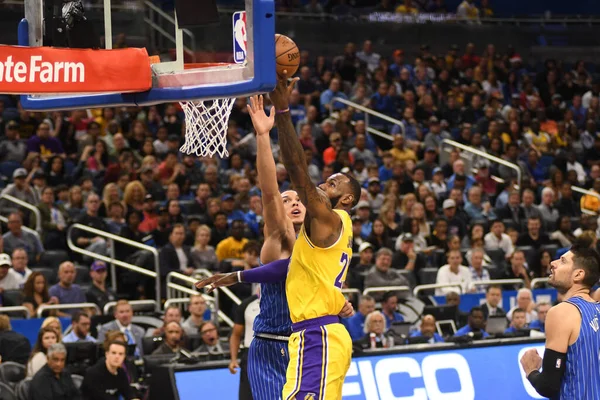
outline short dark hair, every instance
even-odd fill
[[[574,269],[582,269],[585,273],[583,284],[587,287],[591,288],[600,280],[600,256],[596,250],[588,247],[581,247],[577,245],[573,245],[570,250],[573,254],[573,265]]]
[[[477,306],[473,307],[472,307],[469,312],[469,316],[472,316],[475,312],[479,312],[483,313],[483,309],[481,307]]]
[[[486,293],[490,293],[488,292],[492,289],[497,289],[502,290],[501,286],[499,285],[494,285],[496,284],[487,286],[486,291]]]
[[[512,316],[513,314],[513,316],[517,313],[521,313],[526,314],[526,311],[522,308],[518,308],[514,309]]]
[[[351,175],[347,173],[343,173],[341,174],[348,178],[350,187],[351,189],[351,194],[352,194],[354,198],[353,200],[352,207],[356,206],[360,199],[361,195],[361,186],[357,179]]]
[[[114,345],[123,346],[127,354],[128,344],[122,341],[118,340],[112,340],[109,342],[104,346],[105,352],[107,352],[109,351],[111,346]]]
[[[384,294],[382,299],[382,303],[386,303],[390,298],[395,297],[397,298],[398,296],[396,292],[390,291]]]
[[[89,320],[90,316],[85,312],[81,311],[77,311],[72,315],[71,322],[74,323],[78,323],[82,317],[88,318]]]
[[[261,246],[259,242],[254,240],[249,240],[243,247],[242,251],[243,253],[247,253],[259,255],[260,254]]]

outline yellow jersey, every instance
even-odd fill
[[[345,210],[333,210],[340,216],[342,223],[342,229],[338,240],[332,245],[326,248],[320,248],[312,244],[303,225],[294,246],[289,267],[286,283],[286,292],[290,313],[291,321],[295,323],[309,319],[330,315],[338,315],[345,304],[345,299],[341,291],[342,285],[345,280],[352,255],[352,239],[353,239],[351,218]]]

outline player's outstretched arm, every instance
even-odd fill
[[[268,116],[266,114],[264,110],[264,100],[262,95],[250,97],[250,103],[247,107],[249,113],[256,133],[257,147],[257,158],[256,163],[262,198],[263,212],[263,216],[265,223],[265,237],[285,232],[291,222],[288,219],[285,212],[276,177],[276,165],[273,157],[269,133],[274,124],[275,114],[275,108],[272,107]]]
[[[285,281],[287,275],[289,260],[283,259],[274,261],[260,267],[253,268],[249,270],[239,271],[226,274],[217,274],[199,281],[195,283],[196,289],[206,288],[209,293],[218,288],[231,286],[240,283],[276,283]]]
[[[572,304],[562,303],[549,310],[545,321],[546,341],[544,356],[543,361],[535,349],[528,350],[521,359],[521,364],[528,379],[537,392],[542,396],[552,398],[560,392],[561,383],[566,367],[566,356],[570,342],[572,341],[573,327],[579,327],[581,323],[581,318],[579,313]],[[542,372],[538,371],[542,367]]]
[[[275,122],[277,126],[282,159],[291,180],[293,186],[307,210],[306,221],[310,221],[310,231],[315,233],[326,242],[334,235],[336,240],[341,228],[341,220],[337,214],[333,212],[331,203],[324,193],[320,194],[310,178],[303,148],[297,136],[289,111],[289,97],[298,78],[294,78],[288,86],[286,76],[278,82],[276,88],[270,95],[271,100],[276,110]],[[314,235],[310,234],[313,240]],[[314,243],[319,246],[319,243]]]

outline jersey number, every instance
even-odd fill
[[[342,253],[342,255],[340,261],[340,266],[342,267],[341,271],[338,276],[337,276],[334,284],[337,288],[341,289],[343,284],[342,280],[349,263],[349,258],[347,253]]]

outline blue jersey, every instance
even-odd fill
[[[561,384],[560,399],[593,400],[600,399],[600,381],[597,376],[600,376],[600,336],[599,327],[600,303],[594,302],[589,302],[579,297],[572,297],[566,301],[575,306],[579,311],[582,319],[578,338],[575,343],[568,347],[566,362],[566,370]]]
[[[277,283],[261,284],[260,288],[261,292],[260,297],[260,314],[255,318],[253,328],[255,333],[266,333],[270,334],[288,336],[292,334],[291,322],[286,294],[286,281]]]

